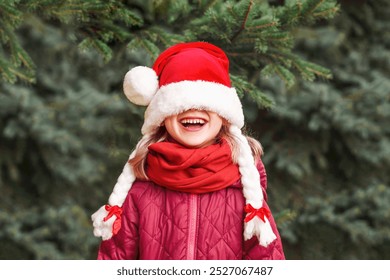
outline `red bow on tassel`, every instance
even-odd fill
[[[269,218],[271,214],[270,212],[267,208],[263,207],[259,208],[260,209],[256,209],[250,204],[246,204],[248,205],[245,205],[244,211],[248,214],[244,220],[245,222],[249,222],[251,220],[256,216],[258,216],[264,223],[265,221],[265,217]]]
[[[120,229],[121,227],[121,220],[122,208],[116,205],[112,206],[108,205],[105,205],[105,210],[109,212],[108,213],[107,215],[103,220],[103,221],[107,221],[108,220],[113,216],[115,215],[116,217],[116,219],[113,224],[113,228],[112,231],[114,236]]]

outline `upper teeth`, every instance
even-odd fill
[[[206,122],[202,119],[184,119],[180,121],[182,122],[180,123],[187,124],[203,124]]]

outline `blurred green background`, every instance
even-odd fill
[[[230,58],[233,85],[238,89],[244,106],[248,131],[262,143],[265,151],[264,160],[268,175],[269,204],[276,218],[288,259],[390,259],[390,3],[386,0],[331,1],[309,0],[230,1],[104,0],[81,1],[75,0],[0,1],[0,259],[95,259],[100,239],[93,237],[90,215],[106,202],[128,156],[140,137],[144,109],[130,104],[122,93],[122,80],[129,68],[139,65],[151,66],[158,54],[167,47],[181,41],[205,40],[222,47]]]

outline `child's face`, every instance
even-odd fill
[[[197,148],[205,147],[214,143],[223,123],[223,119],[217,114],[213,112],[201,110],[189,110],[182,113],[168,117],[165,119],[164,123],[168,133],[172,137],[178,142],[186,147]]]

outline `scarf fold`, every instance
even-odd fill
[[[219,190],[228,187],[240,179],[240,175],[238,166],[232,162],[230,145],[223,139],[221,142],[202,148],[191,149],[174,142],[162,142],[151,144],[148,149],[146,173],[150,180],[159,185],[172,190],[200,194]]]

